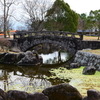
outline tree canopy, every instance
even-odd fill
[[[81,28],[81,30],[84,30],[82,31],[86,30],[90,30],[90,32],[94,32],[93,31],[97,33],[98,33],[98,38],[99,40],[100,32],[100,10],[93,10],[95,11],[92,10],[90,11],[88,16],[84,13],[80,14],[80,18],[81,20],[79,22],[79,27],[78,28],[82,27]],[[80,23],[81,23],[81,24],[80,25]]]
[[[45,24],[45,28],[48,30],[56,30],[63,31],[76,32],[77,31],[78,21],[78,14],[72,10],[71,9],[69,5],[62,0],[56,0],[52,6],[51,9],[48,10],[46,16]]]

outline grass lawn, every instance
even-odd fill
[[[82,50],[82,51],[91,53],[95,54],[100,55],[100,49],[95,49],[97,50]]]
[[[99,41],[100,41],[100,40],[98,40],[98,37],[96,36],[88,36],[84,35],[83,38],[83,40],[94,41]],[[80,36],[79,35],[75,35],[76,38],[80,38]],[[71,37],[71,35],[67,35],[70,37]]]
[[[99,82],[100,78],[100,72],[97,71],[95,74],[96,75],[83,75],[82,72],[84,67],[74,69],[70,70],[65,69],[67,68],[60,67],[57,69],[52,69],[50,70],[51,76],[46,78],[49,79],[54,79],[54,80],[58,79],[62,81],[64,83],[66,83],[66,80],[69,78],[71,78],[71,81],[68,83],[70,84],[76,88],[77,88],[79,92],[80,92],[83,97],[87,95],[87,90],[91,89],[95,89],[99,91],[100,91],[100,80]]]
[[[95,89],[99,91],[100,91],[100,80],[99,82],[100,78],[100,72],[97,71],[95,74],[96,75],[84,75],[82,74],[83,68],[82,66],[81,68],[72,70],[75,71],[75,75],[73,75],[73,78],[70,83],[71,85],[77,88],[82,95],[83,97],[87,95],[87,90],[91,89]]]
[[[96,36],[88,36],[84,35],[83,38],[83,40],[94,41],[99,41],[100,41],[100,40],[98,40],[98,37]],[[79,35],[75,35],[75,37],[80,38],[80,36]]]
[[[98,37],[96,36],[83,36],[83,40],[88,40],[92,41],[100,41],[100,40],[98,40]]]

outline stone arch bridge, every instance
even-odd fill
[[[17,31],[15,35],[14,33],[14,38],[15,39],[11,40],[13,47],[18,47],[21,51],[25,51],[39,44],[46,43],[56,44],[60,46],[65,50],[67,50],[74,54],[74,52],[75,54],[77,50],[85,49],[87,48],[96,49],[100,48],[100,42],[98,41],[82,41],[82,35],[73,33],[58,31],[44,31],[32,32],[22,31],[18,31],[18,33]]]

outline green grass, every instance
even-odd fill
[[[83,97],[87,95],[87,90],[91,89],[95,89],[99,91],[100,91],[100,80],[99,82],[100,78],[100,72],[97,71],[95,74],[96,75],[83,75],[82,72],[84,67],[79,68],[71,70],[67,70],[66,68],[61,68],[61,67],[57,69],[51,69],[50,72],[52,74],[49,78],[48,76],[47,79],[55,79],[53,80],[57,79],[62,80],[62,83],[66,83],[68,78],[72,80],[68,83],[70,84],[78,89],[80,93],[81,93]]]

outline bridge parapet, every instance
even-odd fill
[[[99,49],[100,47],[100,41],[83,41],[81,40],[82,36],[81,35],[79,36],[79,34],[72,33],[59,31],[46,31],[30,32],[25,32],[27,31],[23,32],[21,30],[21,32],[19,31],[18,33],[14,34],[14,39],[12,41],[12,46],[14,47],[18,47],[21,51],[25,51],[28,50],[34,46],[41,44],[47,43],[52,44],[56,44],[62,47],[64,51],[65,50],[66,51],[67,50],[72,52],[73,55],[77,50],[79,50],[88,48],[95,49]],[[75,35],[76,35],[80,37],[78,38],[76,37]]]
[[[37,37],[45,35],[52,36],[58,36],[63,37],[61,36],[68,37],[77,38],[81,39],[81,38],[80,34],[70,33],[71,32],[57,31],[32,31],[34,32],[26,31],[17,31],[15,35],[14,33],[14,37],[13,35],[14,39],[25,38],[26,37],[37,36]]]

